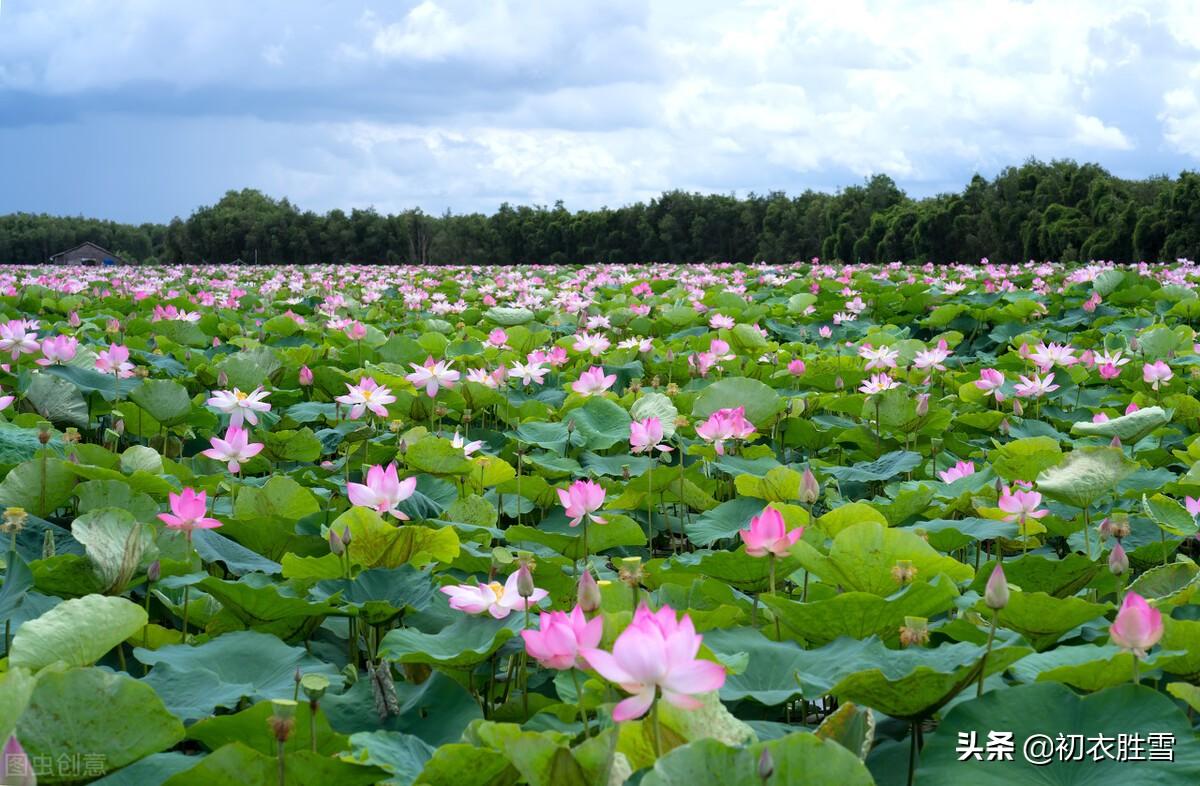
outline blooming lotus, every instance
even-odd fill
[[[806,364],[801,358],[795,358],[788,363],[787,368],[788,373],[794,376],[800,376],[804,374],[806,370]]]
[[[548,590],[536,588],[528,598],[521,597],[518,588],[518,571],[514,571],[508,578],[504,585],[494,581],[487,584],[468,584],[445,586],[439,590],[451,598],[448,605],[452,608],[472,615],[486,613],[497,619],[505,619],[513,610],[522,611],[533,607],[548,595]]]
[[[411,497],[415,491],[417,481],[415,476],[400,481],[396,465],[393,461],[386,468],[376,465],[369,468],[364,483],[347,483],[347,495],[353,505],[370,508],[381,514],[387,513],[401,520],[409,520],[408,516],[396,508],[399,503]]]
[[[603,506],[606,493],[603,487],[591,480],[580,480],[574,482],[566,489],[556,489],[558,496],[567,516],[571,518],[570,527],[577,527],[584,518],[598,524],[606,524],[607,520],[593,514]]]
[[[1174,374],[1170,367],[1163,361],[1160,360],[1153,363],[1144,364],[1143,371],[1143,378],[1146,383],[1150,385],[1153,390],[1158,391],[1162,382],[1166,382],[1172,379]]]
[[[709,319],[709,324],[712,329],[731,329],[735,326],[735,322],[733,318],[719,313],[713,313]]]
[[[435,397],[439,389],[443,387],[450,389],[460,380],[460,372],[451,369],[446,361],[434,361],[432,356],[428,356],[424,364],[419,366],[413,362],[408,365],[415,370],[406,376],[407,380],[419,389],[423,387],[430,398]]]
[[[1161,612],[1149,605],[1145,599],[1135,592],[1130,591],[1126,595],[1121,607],[1109,629],[1110,640],[1123,650],[1132,652],[1137,658],[1146,658],[1148,651],[1163,637],[1164,627]]]
[[[257,413],[271,411],[271,404],[263,400],[270,394],[260,386],[248,394],[235,387],[232,391],[217,391],[207,400],[207,404],[224,413],[230,415],[230,427],[241,427],[244,421],[254,425],[258,425],[258,417]]]
[[[453,435],[451,442],[453,447],[462,449],[464,452],[464,456],[468,456],[482,448],[483,442],[478,440],[468,442],[462,437],[460,433],[456,430]]]
[[[739,530],[739,535],[745,544],[747,554],[756,557],[763,557],[771,554],[782,557],[788,554],[791,546],[802,537],[804,530],[803,526],[788,530],[781,514],[774,507],[768,506],[757,516],[752,516],[747,529]]]
[[[696,434],[707,442],[713,443],[714,449],[718,455],[724,455],[724,442],[733,439],[747,439],[755,433],[756,429],[745,417],[744,407],[721,409],[713,412],[706,421],[696,426]]]
[[[358,321],[354,321],[345,327],[345,332],[348,338],[355,341],[360,341],[365,338],[367,334],[367,330],[365,325]]]
[[[1040,343],[1035,351],[1031,352],[1028,356],[1039,368],[1043,374],[1049,371],[1053,366],[1068,367],[1080,361],[1075,357],[1073,348],[1068,344],[1062,345],[1051,342],[1050,344]]]
[[[581,331],[576,337],[573,345],[573,349],[578,352],[586,352],[593,356],[599,356],[609,348],[611,344],[610,340],[602,334],[593,334],[586,331]]]
[[[496,348],[504,349],[507,348],[508,334],[501,328],[496,328],[490,332],[486,342],[487,345]]]
[[[539,629],[521,631],[528,655],[544,667],[557,670],[567,670],[575,667],[586,668],[587,664],[580,654],[580,650],[597,648],[603,635],[603,618],[599,616],[589,621],[578,604],[569,615],[561,611],[539,614]]]
[[[975,466],[973,462],[965,461],[958,461],[954,466],[944,471],[937,472],[944,483],[951,483],[961,478],[974,474],[976,470]]]
[[[613,709],[613,720],[618,722],[640,718],[649,710],[660,690],[664,700],[682,709],[695,709],[702,706],[696,695],[718,690],[725,683],[725,670],[720,664],[696,658],[703,638],[695,632],[693,622],[686,613],[679,620],[673,608],[665,606],[653,613],[643,604],[637,610],[630,625],[617,637],[611,653],[597,648],[584,648],[581,653],[589,665],[603,677],[633,695],[619,702]]]
[[[1042,496],[1039,492],[1019,490],[1013,491],[1005,487],[1000,496],[998,502],[998,507],[1007,514],[1005,520],[1011,522],[1018,522],[1023,526],[1027,518],[1039,519],[1049,514],[1048,509],[1037,510],[1042,500]]]
[[[631,452],[635,454],[657,451],[664,452],[671,452],[671,448],[665,444],[661,444],[664,436],[663,429],[660,420],[656,417],[650,417],[640,421],[632,421],[630,425],[630,436]]]
[[[222,526],[219,520],[207,516],[206,492],[202,491],[198,493],[186,486],[179,494],[169,493],[168,495],[171,512],[158,514],[158,518],[169,528],[184,531],[189,537],[193,529],[213,529]]]
[[[247,461],[257,455],[264,447],[263,443],[249,443],[249,432],[237,426],[230,425],[223,439],[216,436],[210,438],[211,448],[204,450],[202,454],[215,460],[226,462],[228,471],[232,473],[240,472],[242,462]]]
[[[29,323],[22,319],[14,319],[0,325],[0,352],[9,352],[15,361],[21,354],[30,354],[39,350],[39,343],[36,336],[36,327],[30,328]]]
[[[108,349],[100,351],[95,362],[95,368],[102,373],[113,374],[120,378],[127,378],[133,376],[134,368],[133,364],[128,362],[129,358],[129,351],[127,347],[113,343]]]
[[[994,396],[997,402],[1002,401],[1004,398],[1001,388],[1005,381],[1004,375],[1000,372],[994,369],[985,369],[980,370],[980,379],[974,382],[976,388],[984,392],[985,397],[989,395]]]
[[[346,383],[348,393],[334,398],[337,402],[350,406],[349,419],[356,420],[369,410],[378,417],[387,417],[388,413],[386,406],[396,401],[396,397],[392,394],[389,387],[380,385],[371,377],[363,377],[356,386]]]
[[[601,367],[594,366],[581,373],[580,377],[572,383],[571,387],[573,391],[585,397],[601,393],[612,387],[616,380],[616,374],[606,375]]]
[[[865,366],[866,370],[881,368],[896,368],[899,352],[886,346],[882,346],[876,349],[870,344],[864,344],[859,350],[859,355],[868,361]]]
[[[539,362],[535,361],[531,361],[527,363],[514,362],[507,372],[509,377],[521,381],[522,385],[539,384],[543,384],[545,377],[550,371]]]
[[[884,372],[872,376],[860,385],[859,391],[867,395],[874,395],[892,389],[899,387],[899,383]]]
[[[74,359],[77,353],[78,340],[70,336],[60,335],[44,339],[41,343],[41,349],[43,357],[38,359],[36,363],[43,366],[59,364],[64,364]]]
[[[1015,386],[1015,392],[1018,397],[1027,398],[1039,398],[1051,392],[1058,390],[1060,386],[1054,383],[1054,373],[1050,373],[1043,377],[1038,377],[1035,373],[1029,376],[1019,375],[1019,382]]]
[[[944,361],[948,359],[950,355],[947,342],[943,339],[938,342],[937,346],[933,349],[918,351],[915,355],[913,363],[914,367],[920,370],[932,370],[945,371]]]
[[[11,395],[0,395],[0,410],[6,409],[15,401],[15,397]],[[0,389],[0,393],[2,393],[2,389]]]

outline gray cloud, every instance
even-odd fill
[[[1096,160],[1126,177],[1191,168],[1200,157],[1199,13],[1188,3],[1159,0],[1108,5],[1080,0],[975,4],[940,0],[904,4],[843,0],[836,3],[746,2],[469,3],[462,0],[426,0],[401,4],[215,0],[190,5],[137,0],[114,4],[4,0],[0,15],[0,209],[93,214],[127,220],[163,220],[215,200],[228,188],[255,187],[317,210],[355,207],[493,210],[502,201],[548,204],[561,197],[572,209],[622,204],[674,187],[719,192],[830,189],[885,171],[916,195],[959,188],[975,170],[988,174],[1032,156]]]

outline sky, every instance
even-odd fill
[[[959,190],[976,171],[987,176],[1032,157],[1096,161],[1120,176],[1141,177],[1200,168],[1200,2],[1063,0],[730,2],[717,0],[503,0],[394,2],[347,0],[0,0],[0,213],[23,211],[92,216],[132,222],[166,221],[218,200],[225,191],[250,187],[315,211],[358,208],[492,213],[502,202],[586,209],[645,201],[668,189],[718,193],[832,191],[884,172],[914,196]]]

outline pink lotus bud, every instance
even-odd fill
[[[229,384],[229,380],[227,372],[225,370],[221,370],[218,374],[217,379],[217,386],[221,388],[227,388]]]
[[[71,311],[68,320],[68,324],[72,327],[80,327],[82,323],[77,311]]]
[[[599,586],[592,575],[590,570],[585,569],[578,582],[577,597],[577,604],[584,613],[592,613],[600,609],[602,597]]]
[[[930,395],[925,393],[918,395],[916,414],[919,417],[924,417],[928,414],[929,408],[929,403]]]
[[[528,562],[523,561],[520,566],[517,573],[517,591],[519,596],[523,598],[530,598],[534,593],[536,589],[533,577]]]
[[[161,564],[159,560],[155,560],[148,566],[146,574],[148,582],[153,583],[158,581],[161,576]]]
[[[345,551],[345,545],[337,531],[331,528],[328,534],[328,541],[330,550],[334,555],[339,556],[343,555]]]
[[[764,783],[770,779],[774,772],[774,765],[773,758],[768,748],[763,748],[758,760],[757,769],[757,775]]]
[[[312,370],[306,365],[303,365],[299,371],[298,376],[299,384],[303,386],[309,386],[313,385],[314,377]]]
[[[11,734],[4,746],[0,760],[0,782],[14,786],[36,786],[37,778],[31,761],[15,736]]]
[[[1001,565],[997,564],[988,580],[985,590],[985,602],[988,607],[994,610],[1001,610],[1007,606],[1010,594],[1007,580]]]
[[[1110,641],[1124,650],[1133,652],[1136,657],[1145,658],[1149,650],[1161,639],[1164,630],[1161,612],[1149,605],[1146,600],[1135,592],[1129,592],[1109,629]]]
[[[1114,435],[1110,443],[1110,447],[1120,448],[1123,446],[1119,437]]]
[[[1110,570],[1114,575],[1119,576],[1125,573],[1129,568],[1129,560],[1127,555],[1121,544],[1118,542],[1111,551],[1109,556],[1108,563]]]
[[[811,505],[816,502],[820,495],[821,490],[820,485],[810,467],[806,467],[802,476],[799,499],[802,503]]]

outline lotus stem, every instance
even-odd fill
[[[997,626],[998,610],[993,609],[991,619],[989,635],[985,652],[981,660],[980,667],[980,674],[977,689],[977,697],[982,696],[986,674],[986,663],[992,649]]]

